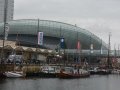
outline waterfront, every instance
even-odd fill
[[[8,78],[4,80],[0,81],[0,90],[119,90],[120,86],[119,84],[120,82],[120,75],[92,75],[94,76],[90,76],[90,78],[86,78],[74,79],[63,79],[53,78],[55,79],[49,78],[51,79],[43,78],[31,78],[33,79],[29,78],[29,79],[24,78],[10,79]]]

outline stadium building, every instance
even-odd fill
[[[22,20],[17,20],[9,21],[8,24],[9,30],[7,40],[12,41],[18,42],[17,43],[17,45],[22,46],[34,48],[38,47],[38,48],[54,50],[59,51],[59,50],[63,52],[63,50],[65,54],[69,56],[69,55],[74,58],[77,55],[79,56],[79,54],[81,51],[82,54],[80,55],[82,55],[88,59],[90,55],[97,56],[101,55],[101,47],[103,51],[106,51],[107,49],[107,45],[98,37],[92,33],[86,30],[81,28],[74,25],[69,24],[55,21],[46,20],[28,19],[20,19]],[[43,45],[38,45],[38,32],[43,32]],[[4,27],[3,28],[4,24],[5,23],[1,23],[0,26],[0,39],[3,39]],[[63,38],[64,38],[64,48],[61,48],[60,45],[60,39]],[[77,48],[78,42],[79,40],[79,45],[80,52],[78,49]],[[107,52],[104,52],[104,54],[107,54]],[[74,54],[75,56],[73,56]]]

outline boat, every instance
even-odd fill
[[[95,68],[90,68],[89,71],[91,75],[106,75],[111,74],[111,70],[109,69],[97,67],[93,67]]]
[[[58,79],[59,78],[66,79],[81,78],[85,78],[90,76],[90,73],[87,71],[83,69],[75,69],[72,67],[65,67],[60,70],[60,73],[57,74]]]
[[[7,71],[9,72],[5,72],[6,77],[11,78],[15,78],[24,77],[24,76],[23,72],[13,71]]]
[[[13,61],[13,70],[11,71],[7,71],[3,74],[5,74],[7,78],[15,78],[24,77],[25,75],[22,70],[19,70],[18,67],[17,68],[15,63],[16,57]]]
[[[57,66],[42,66],[41,75],[41,77],[52,78],[56,78],[57,74]]]
[[[108,69],[98,69],[97,74],[100,75],[106,75],[111,74],[111,71]]]
[[[6,78],[6,75],[4,73],[0,72],[0,79],[2,79]]]
[[[120,74],[120,70],[118,69],[113,69],[111,73],[114,74]]]
[[[56,78],[57,76],[58,71],[59,73],[59,67],[57,66],[52,66],[46,65],[48,66],[41,66],[40,70],[41,69],[39,72],[26,72],[26,77],[33,77],[46,78]]]
[[[21,59],[20,56],[20,55],[13,54],[8,56],[10,57],[8,58],[13,64],[13,70],[11,71],[7,71],[3,74],[5,74],[7,78],[15,78],[24,77],[25,75],[22,70],[20,70],[17,68],[19,67],[15,65],[17,64],[16,61],[17,61],[19,65],[21,60],[19,59]]]
[[[98,67],[92,67],[87,71],[89,71],[91,75],[99,74],[98,73],[98,69],[97,71]]]
[[[4,64],[0,64],[0,79],[5,79],[6,77],[4,73],[6,71],[2,68],[6,68],[4,67],[6,66],[2,67],[3,65]]]

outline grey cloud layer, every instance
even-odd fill
[[[119,39],[120,31],[119,33],[120,27],[120,0],[15,0],[15,16],[14,14],[15,19],[28,18],[37,18],[44,19],[55,20],[69,23],[73,24],[77,24],[79,26],[89,30],[95,34],[96,34],[102,38],[107,44],[107,38],[105,38],[105,36],[108,37],[108,33],[111,32],[113,33],[112,38],[115,38],[110,42],[115,43],[120,43]]]

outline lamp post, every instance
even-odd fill
[[[8,4],[8,0],[5,0],[4,5],[4,24],[3,37],[3,46],[2,44],[3,48],[2,46],[1,57],[1,64],[3,62],[4,54],[4,49],[5,37],[5,33],[7,22],[7,12]]]

